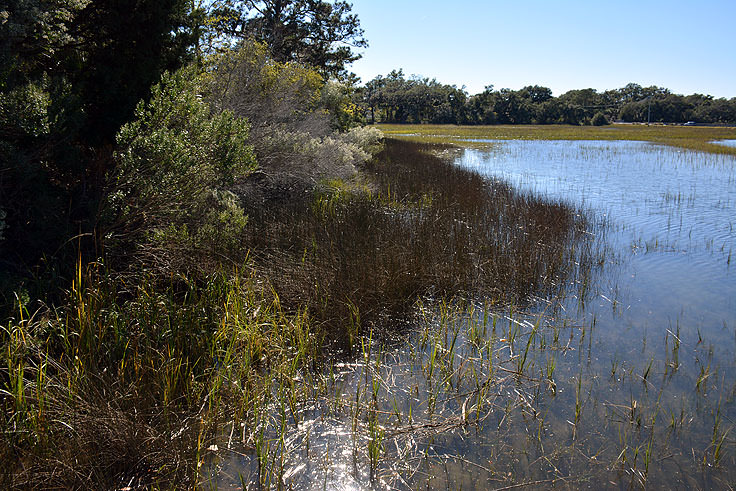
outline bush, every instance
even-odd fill
[[[324,80],[314,69],[294,63],[279,63],[270,58],[267,48],[262,44],[251,41],[245,41],[235,48],[212,58],[207,98],[215,111],[230,111],[238,117],[246,118],[252,123],[252,138],[257,139],[278,129],[290,131],[304,131],[320,136],[330,133],[329,120],[326,113],[318,110]]]
[[[345,133],[337,133],[323,137],[315,137],[305,132],[278,131],[256,143],[259,150],[259,162],[269,173],[293,187],[305,186],[310,187],[321,179],[328,178],[346,179],[355,176],[357,166],[365,162],[380,149],[381,131],[374,128],[356,128]]]
[[[113,255],[134,254],[169,268],[174,259],[184,260],[184,266],[197,260],[190,256],[193,250],[213,251],[231,245],[245,224],[245,214],[227,188],[238,179],[253,171],[256,166],[252,148],[247,142],[250,127],[244,119],[236,117],[229,111],[213,112],[200,95],[203,77],[191,68],[164,76],[161,83],[153,88],[151,101],[138,106],[135,120],[122,128],[118,135],[117,171],[110,181],[104,208],[103,222]]]
[[[371,156],[377,154],[382,148],[383,133],[375,127],[356,127],[341,135],[341,140],[354,146],[363,152],[360,157],[367,160]]]
[[[349,83],[330,80],[323,86],[320,105],[328,110],[331,117],[332,128],[341,131],[346,131],[365,122],[364,117],[354,100],[355,96],[355,87]]]
[[[253,146],[259,165],[259,180],[241,188],[240,192],[243,197],[262,194],[265,186],[271,187],[267,194],[279,197],[289,197],[311,189],[323,178],[350,178],[356,173],[356,166],[364,162],[379,149],[380,131],[353,129],[346,132],[333,131],[333,127],[344,131],[355,123],[355,108],[351,106],[348,86],[334,82],[325,84],[321,76],[311,68],[294,63],[281,63],[271,59],[264,45],[246,40],[236,48],[212,59],[207,98],[215,111],[231,111],[236,116],[248,119],[253,124],[249,141]]]
[[[597,112],[593,117],[590,123],[594,126],[602,126],[610,124],[610,123],[607,117],[601,112]]]

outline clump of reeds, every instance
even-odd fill
[[[4,349],[0,357],[0,427],[2,432],[0,484],[10,487],[30,488],[37,487],[116,489],[128,487],[193,487],[200,478],[198,470],[223,421],[251,419],[271,387],[267,373],[272,366],[284,366],[293,372],[311,364],[317,345],[302,314],[286,315],[274,294],[237,274],[216,274],[204,279],[171,278],[165,285],[160,278],[139,277],[137,284],[128,284],[100,271],[82,271],[81,265],[65,306],[29,314],[21,305],[0,331],[0,341]]]
[[[332,183],[327,185],[310,200],[293,200],[252,214],[247,242],[251,245],[260,268],[270,278],[283,301],[289,305],[307,305],[311,315],[335,328],[332,333],[339,338],[357,310],[365,323],[403,312],[419,297],[479,296],[498,302],[522,301],[533,294],[549,294],[558,291],[575,273],[574,261],[583,249],[575,247],[586,224],[582,215],[568,206],[517,192],[504,182],[488,180],[471,171],[460,168],[434,154],[438,147],[388,140],[383,151],[363,169],[364,182],[359,186]]]

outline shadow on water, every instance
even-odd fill
[[[274,211],[274,221],[261,217],[252,241],[259,243],[261,257],[287,270],[303,260],[303,269],[275,286],[294,302],[320,305],[320,297],[351,308],[346,311],[313,310],[335,333],[352,318],[348,344],[352,347],[319,368],[288,380],[275,380],[269,400],[250,420],[229,422],[207,468],[208,482],[221,488],[379,489],[545,487],[639,488],[648,486],[696,489],[727,488],[735,481],[736,290],[730,259],[736,240],[733,228],[736,165],[733,159],[632,142],[505,142],[488,151],[465,150],[449,168],[411,145],[388,142],[386,152],[365,171],[372,176],[367,196],[328,192],[308,208]],[[319,285],[319,292],[296,288],[297,284]],[[276,236],[285,241],[272,248]]]

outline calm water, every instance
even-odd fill
[[[605,239],[620,254],[622,269],[610,271],[606,279],[616,290],[628,312],[616,321],[635,326],[662,325],[679,318],[688,335],[699,329],[714,335],[721,332],[724,324],[736,329],[736,276],[731,264],[736,248],[736,161],[733,157],[709,155],[639,142],[574,142],[512,141],[498,143],[492,151],[467,150],[457,163],[486,175],[503,178],[521,189],[585,206],[607,219],[610,227]]]
[[[689,489],[730,488],[736,483],[736,271],[736,159],[635,142],[490,141],[488,150],[465,150],[456,163],[513,184],[516,188],[587,209],[603,226],[591,226],[590,247],[602,252],[594,274],[580,277],[562,298],[540,299],[525,314],[481,305],[418,307],[418,319],[396,340],[364,340],[362,354],[321,374],[307,374],[298,382],[313,395],[287,410],[278,397],[257,422],[270,451],[248,438],[238,444],[229,430],[224,458],[213,459],[215,481],[220,488],[254,487],[260,478],[266,486],[305,489],[483,489],[531,483],[536,487],[621,488],[649,486]]]
[[[718,141],[713,142],[715,143],[725,145],[727,146],[736,147],[736,140],[720,140]]]

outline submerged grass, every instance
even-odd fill
[[[557,316],[498,309],[467,302],[421,303],[417,305],[413,329],[397,340],[378,343],[371,333],[362,338],[360,354],[314,375],[314,379],[303,383],[321,385],[325,391],[302,403],[284,429],[274,400],[265,433],[266,440],[292,442],[266,462],[273,487],[297,488],[334,483],[383,489],[478,489],[525,486],[579,488],[594,482],[605,488],[673,485],[691,488],[727,488],[734,477],[734,441],[729,439],[732,421],[725,426],[721,396],[686,401],[664,367],[633,360],[616,381],[601,380],[599,368],[584,359],[590,325],[564,325]],[[225,486],[234,482],[221,475],[216,483]],[[645,385],[640,374],[645,368],[651,371]],[[240,469],[249,470],[247,458],[238,462]],[[253,469],[249,479],[255,483],[259,471]],[[228,469],[227,457],[218,464]],[[565,336],[556,336],[556,330],[565,330]],[[550,359],[559,368],[550,370]]]
[[[450,144],[467,147],[484,147],[489,145],[488,140],[620,140],[652,142],[686,149],[718,154],[736,155],[736,147],[717,144],[712,142],[720,140],[736,139],[736,127],[712,127],[661,125],[623,124],[615,124],[608,126],[532,125],[456,126],[452,125],[376,125],[389,137],[425,143],[437,143]]]

